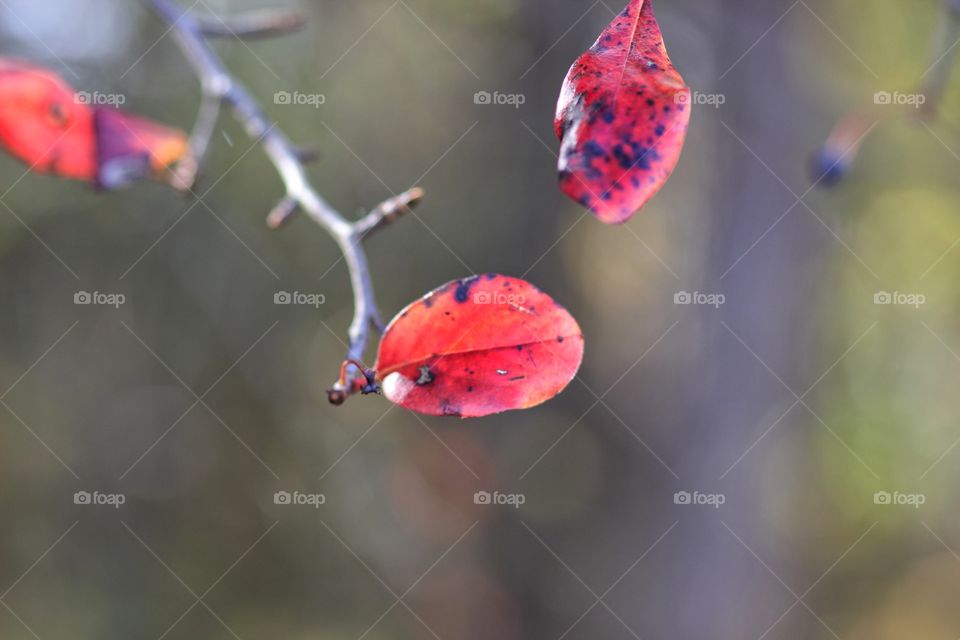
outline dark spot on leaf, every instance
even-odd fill
[[[449,399],[445,399],[441,401],[441,407],[442,415],[449,416],[460,417],[461,413],[460,409],[454,406]]]
[[[417,386],[424,386],[433,382],[435,378],[431,371],[429,366],[424,365],[419,368],[419,377],[416,381]]]
[[[471,276],[471,277],[460,280],[454,293],[455,300],[459,303],[465,303],[469,298],[469,293],[472,286],[479,278],[479,276]]]
[[[591,160],[598,157],[603,157],[606,155],[602,146],[595,141],[591,140],[584,145],[583,152],[589,162]]]

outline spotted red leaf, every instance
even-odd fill
[[[690,117],[690,91],[668,57],[650,0],[630,0],[629,4],[604,31],[594,45],[573,64],[564,81],[557,107],[555,131],[562,141],[558,165],[561,189],[571,198],[589,209],[604,223],[621,223],[633,216],[666,182],[679,160]]]
[[[475,417],[535,406],[555,396],[572,380],[582,360],[583,336],[575,319],[549,296],[523,280],[489,273],[447,283],[406,307],[389,325],[379,346],[376,374],[388,399],[408,409],[424,414]]]

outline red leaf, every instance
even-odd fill
[[[115,109],[91,105],[90,94],[78,93],[54,72],[15,60],[0,58],[0,145],[35,171],[73,179],[88,180],[104,187],[116,187],[138,177],[161,177],[164,170],[179,159],[187,149],[187,139],[184,132]]]
[[[380,344],[376,372],[387,398],[405,408],[425,414],[476,417],[535,406],[555,396],[572,380],[582,360],[583,338],[578,324],[568,312],[547,295],[523,280],[489,273],[447,283],[406,307],[389,325]]]
[[[96,108],[93,116],[97,141],[98,165],[97,181],[100,186],[111,188],[122,186],[134,180],[150,177],[163,177],[163,171],[182,157],[187,150],[187,140],[182,132],[141,117],[111,108]]]
[[[592,47],[573,64],[565,79],[557,107],[555,131],[562,141],[558,165],[562,192],[590,210],[604,223],[623,223],[631,217],[666,183],[679,158],[690,118],[690,91],[670,61],[649,0],[630,0],[626,9],[614,19]]]

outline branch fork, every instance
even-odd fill
[[[278,230],[299,213],[303,213],[331,236],[340,248],[349,271],[354,299],[354,315],[348,331],[348,346],[340,376],[328,391],[330,402],[340,405],[350,394],[375,391],[372,372],[361,364],[372,328],[380,330],[383,325],[376,302],[363,240],[404,215],[424,197],[423,189],[416,187],[387,199],[358,220],[350,221],[330,205],[311,184],[305,165],[314,155],[294,144],[283,131],[268,119],[259,104],[242,84],[228,71],[207,40],[212,37],[250,38],[283,35],[301,27],[305,22],[300,14],[283,11],[260,11],[229,19],[197,16],[184,11],[171,0],[146,0],[161,19],[165,22],[201,83],[202,98],[197,118],[189,140],[189,153],[178,165],[170,184],[178,189],[189,193],[202,170],[222,109],[228,108],[250,137],[261,145],[283,182],[286,193],[267,217],[267,227]]]

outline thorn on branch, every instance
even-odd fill
[[[300,207],[299,202],[294,198],[287,196],[277,204],[267,217],[266,224],[272,230],[276,230],[280,228],[285,224],[299,211]]]
[[[414,187],[383,202],[362,218],[355,223],[355,232],[358,237],[363,237],[382,227],[391,223],[403,215],[409,212],[421,201],[425,194],[424,190],[419,187]]]
[[[298,146],[294,148],[294,152],[298,160],[302,163],[308,164],[317,161],[320,156],[320,152],[315,148],[307,146]]]
[[[201,33],[208,37],[232,37],[244,39],[263,38],[287,35],[304,27],[307,21],[303,14],[297,11],[274,9],[254,11],[229,18],[222,19],[212,16],[195,16],[195,20]]]

